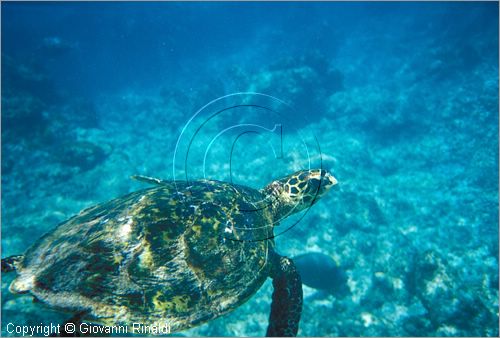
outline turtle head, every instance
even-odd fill
[[[264,188],[263,192],[272,202],[273,215],[275,220],[280,219],[292,214],[303,210],[313,205],[333,187],[337,184],[337,180],[329,173],[325,170],[321,169],[313,169],[311,170],[302,170],[280,179],[273,181]]]

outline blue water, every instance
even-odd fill
[[[316,251],[332,257],[347,278],[344,294],[329,293],[304,286],[304,302],[299,336],[498,336],[498,3],[394,3],[259,3],[2,3],[2,102],[2,257],[22,253],[40,236],[84,208],[144,187],[128,178],[135,173],[169,179],[213,178],[259,188],[298,169],[323,166],[339,180],[339,188],[323,198],[294,226],[276,239],[279,253],[290,257]],[[269,280],[249,301],[226,316],[178,334],[202,336],[259,336],[266,332],[273,286]],[[32,302],[32,297],[8,294],[11,275],[2,275],[2,333],[8,335],[7,325],[63,323],[70,315]],[[223,97],[236,92],[256,92],[268,95],[243,94]],[[231,140],[242,134],[231,153]],[[279,225],[286,230],[295,220]],[[225,110],[240,104],[253,105]]]

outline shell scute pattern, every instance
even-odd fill
[[[266,263],[268,251],[274,245],[272,241],[249,242],[238,240],[272,234],[271,216],[265,208],[257,208],[263,196],[256,190],[220,182],[203,182],[166,184],[132,193],[121,198],[89,208],[58,226],[54,231],[40,239],[26,254],[17,279],[13,284],[14,291],[31,293],[50,305],[89,313],[88,319],[103,323],[129,323],[133,321],[148,322],[167,319],[175,331],[212,319],[244,302],[257,291],[267,277]],[[257,235],[248,229],[259,228]]]

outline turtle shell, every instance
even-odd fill
[[[156,187],[135,192],[122,197],[84,210],[44,236],[28,250],[11,287],[12,292],[30,292],[38,299],[52,306],[69,310],[89,313],[84,319],[104,324],[169,323],[172,332],[185,329],[217,317],[233,309],[244,302],[258,290],[269,274],[268,255],[275,242],[257,239],[272,237],[272,219],[260,192],[246,187],[215,181],[197,181],[189,184],[182,182],[164,182]]]

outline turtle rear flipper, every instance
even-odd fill
[[[272,264],[271,277],[273,280],[274,291],[272,297],[271,311],[266,336],[284,337],[285,336],[296,336],[297,334],[302,308],[303,299],[302,284],[300,275],[291,259],[274,254],[272,256]]]
[[[15,255],[1,259],[1,270],[3,273],[6,272],[10,272],[15,271],[18,267],[23,258],[23,255]]]

